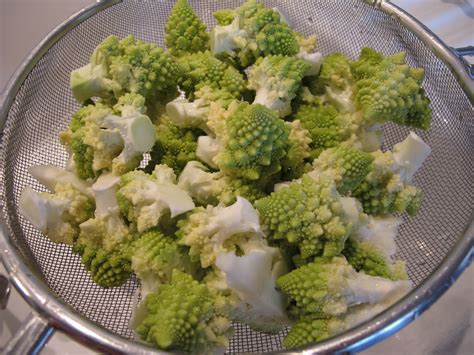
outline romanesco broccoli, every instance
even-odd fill
[[[221,203],[228,205],[233,204],[238,196],[245,198],[251,203],[260,198],[264,197],[265,193],[253,182],[227,176],[221,172],[209,172],[207,168],[202,164],[196,161],[191,161],[186,166],[178,178],[178,185],[185,190],[199,203],[203,205],[211,204],[214,205]]]
[[[172,279],[170,284],[161,285],[157,292],[148,295],[145,300],[146,315],[135,329],[142,339],[164,350],[184,351],[198,354],[210,353],[217,347],[226,348],[231,327],[230,321],[223,315],[217,313],[214,306],[215,302],[213,295],[205,285],[197,282],[190,276],[175,269],[172,274]]]
[[[209,36],[206,32],[206,26],[198,17],[189,4],[187,0],[177,0],[173,8],[172,9],[165,26],[165,43],[171,54],[178,57],[189,53],[192,53],[202,51],[209,49]]]
[[[117,193],[117,199],[121,211],[127,218],[131,222],[135,223],[138,232],[143,232],[151,228],[158,226],[161,220],[173,218],[186,212],[192,210],[195,206],[191,198],[188,193],[176,185],[176,177],[173,170],[165,165],[157,165],[151,175],[140,171],[133,171],[123,175]]]
[[[142,95],[148,103],[154,101],[160,93],[164,93],[171,90],[175,91],[177,84],[177,80],[180,74],[179,69],[174,58],[162,49],[153,44],[137,40],[131,35],[121,40],[112,35],[103,40],[97,47],[91,57],[89,64],[72,72],[70,79],[70,85],[75,98],[81,103],[92,97],[100,97],[106,99],[113,98],[117,99],[126,93],[136,93]]]
[[[256,91],[256,96],[253,104],[262,104],[270,109],[278,111],[281,117],[288,116],[291,112],[291,100],[296,97],[297,92],[301,86],[303,78],[310,68],[310,65],[304,60],[294,57],[290,57],[279,55],[273,55],[259,58],[249,72],[248,88]]]
[[[332,256],[337,255],[342,251],[345,241],[351,230],[352,226],[344,220],[340,198],[333,180],[329,178],[321,177],[316,181],[304,174],[301,181],[296,181],[280,189],[269,196],[256,201],[255,206],[261,217],[262,225],[268,229],[270,238],[276,242],[285,242],[298,247],[303,260],[317,255]]]
[[[236,98],[240,97],[245,88],[245,83],[243,75],[235,68],[216,58],[209,52],[200,52],[191,54],[181,57],[178,61],[182,75],[179,81],[179,85],[185,92],[188,97],[193,98],[194,91],[195,92],[203,87],[207,86],[213,89],[221,89],[226,91]]]
[[[163,164],[173,169],[176,175],[180,174],[183,169],[188,162],[196,159],[197,140],[200,133],[199,129],[181,128],[174,124],[167,116],[163,115],[159,123],[156,127],[156,141],[150,153],[151,158],[145,170],[148,172],[152,172],[156,165]]]

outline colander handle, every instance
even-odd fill
[[[23,323],[17,332],[10,340],[2,351],[2,354],[6,355],[23,354],[38,354],[50,338],[54,333],[54,328],[50,325],[36,313],[32,312]]]
[[[467,72],[472,80],[474,80],[474,65],[468,62],[464,57],[469,56],[474,56],[474,46],[469,46],[465,47],[457,48],[452,48],[455,54],[465,66]]]

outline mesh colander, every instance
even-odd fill
[[[26,330],[20,333],[9,349],[18,349],[30,339],[51,334],[52,327],[63,329],[80,341],[101,350],[132,353],[152,351],[145,345],[134,342],[128,325],[137,283],[133,278],[120,288],[103,289],[93,283],[77,257],[67,247],[50,243],[19,214],[18,201],[21,190],[27,185],[39,190],[44,189],[26,172],[29,166],[39,164],[65,165],[67,157],[57,138],[58,132],[66,127],[71,116],[78,106],[69,89],[69,73],[88,62],[90,53],[110,33],[122,37],[132,33],[138,38],[164,46],[163,27],[175,0],[146,1],[141,0],[98,2],[81,11],[56,28],[25,60],[9,83],[0,111],[2,134],[0,157],[0,176],[2,217],[0,241],[0,254],[13,283],[37,312],[29,320]],[[474,85],[469,76],[469,68],[456,51],[449,48],[419,23],[394,5],[384,1],[344,0],[302,0],[284,1],[272,0],[265,3],[282,11],[290,20],[293,27],[304,35],[317,34],[319,51],[324,54],[339,51],[355,59],[362,47],[367,46],[387,54],[405,51],[409,65],[426,68],[426,78],[423,85],[432,103],[433,121],[431,131],[417,132],[432,148],[432,153],[415,179],[415,184],[425,192],[424,204],[417,217],[404,220],[398,237],[399,257],[407,261],[408,274],[415,286],[414,290],[395,305],[372,320],[333,338],[308,346],[306,350],[321,352],[341,350],[359,350],[391,334],[415,318],[445,291],[469,262],[473,255],[474,159],[474,119],[472,102]],[[268,335],[251,331],[248,327],[237,324],[228,353],[282,351],[281,340],[285,334]],[[212,10],[239,6],[240,1],[216,1],[191,1],[192,7],[209,26],[215,25]],[[408,134],[408,129],[389,124],[384,127],[385,149],[402,140]]]

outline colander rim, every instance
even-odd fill
[[[474,258],[474,213],[471,221],[446,257],[426,280],[397,303],[372,319],[334,337],[291,351],[277,351],[288,354],[304,352],[313,353],[324,353],[348,351],[360,351],[389,336],[402,328],[415,319],[444,293]],[[153,351],[160,354],[166,354],[148,346],[128,339],[104,329],[80,314],[57,297],[28,267],[26,262],[10,237],[3,210],[4,196],[0,196],[0,252],[0,257],[12,283],[30,306],[44,318],[51,326],[64,331],[80,342],[94,349],[124,353],[149,353]],[[59,40],[65,33],[101,10],[121,2],[123,0],[98,0],[97,3],[87,6],[71,16],[51,31],[30,53],[20,64],[7,85],[4,93],[0,99],[0,132],[2,132],[11,106],[21,86],[31,70],[51,46]],[[418,36],[453,72],[468,98],[472,103],[474,95],[474,84],[467,74],[465,65],[456,53],[420,22],[395,5],[383,0],[359,0],[372,5],[399,20],[401,24]]]

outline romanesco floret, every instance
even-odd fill
[[[187,218],[178,222],[179,229],[176,234],[180,237],[180,244],[190,246],[189,255],[195,260],[200,260],[202,267],[205,268],[210,266],[214,263],[218,255],[227,252],[238,250],[239,246],[248,241],[249,239],[259,237],[262,233],[260,227],[258,214],[247,200],[241,197],[237,197],[237,201],[233,205],[226,207],[222,205],[215,207],[208,205],[207,208],[200,207],[188,214]]]
[[[311,140],[310,146],[311,150],[311,158],[317,158],[322,151],[329,148],[334,147],[349,138],[350,132],[349,123],[346,118],[333,107],[329,105],[325,106],[301,105],[295,115],[295,119],[300,120],[302,127],[308,130],[310,134]]]
[[[94,202],[92,192],[88,183],[78,178],[73,174],[55,166],[45,165],[37,165],[29,168],[29,172],[41,183],[45,185],[51,192],[44,192],[38,193],[28,186],[25,187],[21,193],[19,203],[20,212],[34,227],[38,229],[49,238],[52,242],[72,245],[79,235],[79,224],[92,217],[94,210]]]
[[[123,175],[117,193],[117,198],[122,214],[126,216],[129,221],[135,224],[138,232],[143,232],[151,228],[158,226],[162,219],[171,219],[188,211],[192,210],[195,206],[191,198],[188,193],[176,185],[176,177],[172,169],[164,165],[157,165],[151,175],[140,171],[133,171]]]
[[[384,153],[380,151],[371,153],[374,159],[369,173],[363,181],[353,192],[353,196],[360,200],[366,213],[372,215],[382,215],[391,214],[397,212],[406,212],[411,215],[415,215],[420,207],[422,196],[420,190],[410,183],[414,174],[420,167],[431,151],[428,145],[422,141],[420,137],[411,132],[407,138],[402,142],[395,145],[392,152],[388,151]]]
[[[197,140],[201,132],[197,129],[184,128],[178,127],[168,116],[162,115],[159,123],[156,127],[156,141],[150,153],[151,159],[146,168],[146,172],[151,172],[159,164],[163,164],[173,169],[176,174],[180,174],[183,169],[188,162],[196,159]]]
[[[281,330],[290,323],[285,311],[287,300],[285,296],[276,289],[276,280],[288,272],[288,265],[280,249],[268,246],[266,240],[261,236],[252,238],[240,245],[238,251],[223,252],[216,257],[215,268],[222,279],[222,283],[239,297],[229,304],[230,308],[229,314],[232,320],[249,325],[253,330],[275,333]]]
[[[223,203],[225,205],[233,204],[238,196],[245,198],[251,203],[260,198],[266,195],[255,183],[236,178],[232,178],[220,172],[211,172],[202,164],[196,161],[190,161],[183,170],[178,179],[178,186],[186,190],[195,201],[202,205]]]
[[[345,195],[352,192],[360,185],[371,170],[371,164],[374,159],[373,155],[362,151],[341,145],[334,148],[327,149],[320,154],[318,158],[313,161],[313,170],[307,174],[313,176],[317,176],[324,174],[332,177],[336,183],[339,193]]]
[[[173,270],[171,283],[162,285],[156,293],[150,294],[145,298],[146,315],[135,329],[142,339],[164,350],[171,350],[184,351],[198,354],[211,353],[216,347],[226,348],[231,327],[230,321],[223,315],[217,313],[215,309],[215,298],[206,286],[196,281],[190,276],[177,270]]]
[[[218,25],[223,26],[231,24],[235,16],[235,11],[232,9],[221,9],[223,10],[218,10],[214,12],[213,11],[213,15],[216,20],[218,24]]]
[[[371,217],[365,220],[347,241],[343,250],[343,254],[351,265],[358,271],[362,271],[370,275],[383,277],[393,279],[408,279],[403,260],[394,260],[393,257],[396,252],[396,245],[395,240],[398,228],[401,223],[401,219],[393,217]]]
[[[403,279],[407,279],[407,277],[403,262],[399,262],[392,265],[385,255],[370,242],[359,241],[357,238],[349,237],[345,244],[342,254],[343,254],[351,266],[357,271],[361,271],[372,276],[379,276],[388,279],[394,280]]]
[[[180,78],[179,85],[185,92],[188,97],[193,98],[194,92],[206,86],[215,89],[221,89],[226,91],[236,98],[240,98],[241,94],[245,89],[245,81],[243,75],[235,68],[216,58],[209,52],[200,52],[191,54],[181,57],[178,61],[182,75]]]
[[[220,170],[227,174],[251,180],[259,180],[263,174],[269,176],[281,170],[281,160],[286,154],[285,150],[289,133],[288,126],[278,117],[277,113],[259,104],[246,105],[242,103],[226,120],[222,131],[217,130],[216,134],[221,148],[214,160]]]
[[[293,309],[292,313],[300,317],[309,316],[316,318],[324,318],[330,316],[339,316],[345,314],[350,307],[366,303],[375,304],[405,285],[410,281],[393,281],[379,277],[359,273],[342,257],[334,257],[332,258],[317,258],[311,263],[300,267],[287,274],[280,277],[277,281],[278,288],[290,297]]]
[[[126,224],[121,215],[116,195],[120,178],[108,172],[109,173],[102,174],[92,186],[96,207],[94,217],[80,224],[80,228],[79,243],[85,246],[98,247],[102,247],[107,251],[112,251],[120,248],[134,239],[134,231]]]
[[[345,315],[337,317],[328,317],[321,319],[316,317],[306,316],[302,317],[295,323],[290,331],[283,341],[283,347],[290,349],[306,345],[313,342],[322,340],[328,337],[335,335],[353,327],[375,316],[392,305],[410,291],[411,287],[411,283],[406,281],[404,282],[398,282],[393,291],[388,293],[384,298],[376,303],[370,303],[357,306],[352,306]]]
[[[302,127],[300,120],[293,120],[295,121],[285,123],[290,127],[290,132],[288,138],[288,145],[287,154],[283,159],[281,163],[282,167],[282,177],[286,180],[291,180],[299,178],[308,170],[310,169],[310,164],[305,163],[311,154],[311,150],[310,146],[311,142],[310,134],[308,130]]]
[[[147,102],[151,102],[161,93],[176,89],[179,70],[174,58],[162,49],[157,47],[156,44],[143,42],[130,35],[121,40],[112,35],[103,40],[97,47],[91,57],[89,64],[72,72],[70,80],[71,89],[76,99],[81,103],[92,97],[100,97],[106,99],[113,98],[117,99],[125,93],[137,93],[143,96]]]
[[[318,79],[325,87],[325,99],[335,105],[340,110],[344,112],[353,112],[359,110],[363,113],[364,121],[368,124],[392,121],[398,124],[417,128],[428,129],[431,121],[431,112],[428,99],[425,95],[421,85],[424,75],[424,70],[420,68],[412,68],[406,65],[404,52],[386,57],[372,49],[363,48],[357,61],[352,61],[343,55],[338,53],[326,57],[323,61]]]
[[[124,96],[115,107],[116,112],[120,112],[121,116],[114,115],[112,109],[101,103],[80,108],[73,117],[67,130],[60,133],[60,140],[72,153],[75,171],[79,177],[84,179],[97,177],[104,170],[109,170],[118,175],[134,169],[140,162],[144,153],[150,150],[154,143],[154,127],[150,119],[142,113],[143,109],[140,105],[141,101],[137,95],[131,94]]]
[[[238,8],[231,12],[227,11],[216,14],[220,25],[214,27],[211,33],[211,49],[214,54],[219,55],[226,55],[237,60],[239,65],[244,68],[254,63],[257,58],[267,55],[284,55],[291,56],[297,54],[300,50],[300,34],[292,30],[281,16],[278,10],[267,8],[262,4],[254,0],[248,0]]]
[[[291,112],[291,101],[296,95],[302,84],[302,79],[310,68],[310,64],[303,60],[295,57],[290,57],[279,55],[273,55],[259,58],[249,72],[248,88],[256,91],[254,103],[264,105],[270,109],[278,111],[281,117],[288,116]]]
[[[318,255],[331,256],[338,255],[342,250],[346,239],[352,228],[351,223],[347,223],[344,218],[340,198],[333,180],[323,176],[315,180],[304,174],[301,181],[296,181],[274,192],[270,196],[257,200],[254,204],[260,215],[262,224],[269,232],[269,236],[277,243],[281,242],[290,244],[298,247],[303,260]]]
[[[116,287],[122,286],[131,276],[131,268],[130,257],[125,250],[127,249],[120,249],[112,251],[100,247],[88,246],[78,243],[73,247],[73,251],[81,256],[81,260],[86,270],[90,272],[92,280],[98,285],[105,288]]]
[[[226,109],[235,98],[234,96],[225,90],[221,89],[213,89],[205,85],[194,94],[196,99],[194,101],[190,102],[186,100],[178,99],[168,103],[166,106],[166,112],[171,121],[178,126],[184,128],[199,128],[207,134],[212,134],[212,132],[207,125],[207,119],[212,105],[218,105],[221,107]]]
[[[197,276],[200,270],[199,265],[191,262],[185,247],[178,245],[178,239],[164,234],[157,228],[152,228],[139,236],[134,242],[132,248],[131,267],[141,282],[141,292],[142,298],[151,292],[156,292],[161,284],[165,284],[170,283],[172,272],[175,269]]]
[[[206,26],[199,18],[189,4],[187,0],[177,0],[173,8],[172,9],[165,26],[165,43],[171,54],[178,57],[190,53],[202,51],[209,49],[209,36],[206,31]]]

